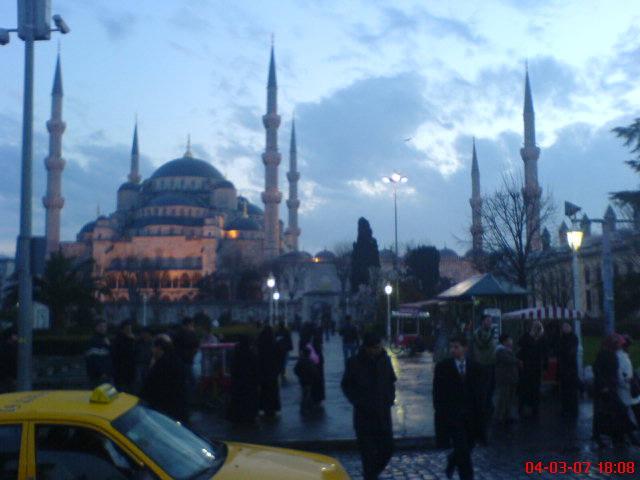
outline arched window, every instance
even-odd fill
[[[180,288],[188,288],[192,285],[190,285],[190,280],[188,274],[184,273],[180,278]]]

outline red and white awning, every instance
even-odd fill
[[[504,320],[517,319],[546,320],[582,319],[586,318],[586,314],[584,312],[567,308],[549,306],[547,307],[540,307],[530,308],[504,313],[501,318]]]

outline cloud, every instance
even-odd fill
[[[115,11],[107,9],[99,9],[101,10],[97,16],[98,22],[105,30],[110,39],[117,42],[121,41],[133,33],[136,25],[136,17],[128,11]]]

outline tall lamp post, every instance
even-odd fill
[[[611,233],[615,227],[615,223],[632,223],[632,220],[617,220],[612,208],[608,207],[603,219],[589,219],[589,221],[602,224],[602,264],[603,302],[604,326],[605,334],[610,334],[615,332],[615,310],[614,297],[613,274],[613,264],[611,246]],[[569,202],[565,202],[565,215],[571,218],[575,218],[575,216],[582,208]]]
[[[393,260],[393,266],[396,279],[396,299],[399,304],[399,290],[398,286],[399,280],[399,275],[397,270],[398,250],[398,227],[397,204],[397,190],[399,185],[407,182],[409,178],[395,171],[392,175],[383,177],[382,180],[384,183],[391,184],[393,188],[394,200],[394,225],[395,247],[395,254]]]
[[[390,283],[387,283],[384,289],[387,299],[387,322],[386,326],[387,336],[387,340],[391,342],[391,322],[390,297],[393,291],[393,289]]]
[[[21,172],[20,229],[17,241],[18,298],[19,304],[18,333],[19,340],[18,355],[17,389],[21,391],[30,390],[32,386],[32,348],[33,306],[31,244],[32,240],[32,200],[33,127],[34,53],[34,42],[38,40],[49,40],[52,31],[58,31],[64,34],[69,33],[70,29],[59,15],[52,16],[56,28],[51,29],[51,0],[18,0],[18,29],[0,29],[0,45],[7,45],[10,40],[9,32],[16,32],[25,43],[24,91]]]
[[[582,310],[582,290],[580,287],[580,273],[578,251],[581,245],[583,236],[583,232],[579,230],[567,231],[567,240],[572,252],[573,290],[573,296],[574,310],[577,312]],[[581,333],[581,321],[576,317],[574,322],[575,326],[574,328],[578,341],[577,357],[578,369],[578,374],[579,378],[583,378],[583,347]],[[574,225],[575,228],[575,220]]]
[[[275,324],[277,322],[278,318],[278,302],[280,298],[280,294],[279,291],[276,290],[273,294],[273,299],[275,303],[275,317],[273,322],[271,323]]]
[[[269,291],[269,323],[273,325],[273,306],[274,294],[273,290],[276,284],[276,281],[273,275],[274,274],[270,274],[267,280],[267,286],[270,290]]]

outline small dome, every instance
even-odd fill
[[[455,258],[455,259],[459,258],[458,254],[453,250],[446,247],[439,251],[441,259],[446,258]]]
[[[79,237],[86,233],[94,232],[92,231],[94,230],[96,225],[96,221],[92,221],[90,222],[89,222],[83,226],[78,234]]]
[[[213,189],[219,189],[226,188],[235,189],[235,187],[233,183],[227,180],[221,180],[223,181],[216,182],[216,183],[213,187]]]
[[[300,251],[293,251],[295,252],[290,252],[280,256],[278,260],[281,262],[286,263],[307,262],[311,261],[313,257],[308,252]]]
[[[320,261],[335,261],[336,259],[336,255],[331,252],[327,250],[325,250],[318,252],[314,257]]]
[[[156,206],[192,206],[196,207],[200,206],[195,199],[189,196],[181,194],[173,193],[166,193],[154,198],[146,205],[147,207]]]
[[[237,197],[238,203],[238,210],[242,212],[244,208],[243,204],[247,203],[247,215],[264,215],[264,211],[257,206],[249,202],[247,198],[242,196]]]
[[[195,158],[186,154],[184,157],[167,162],[156,170],[150,178],[175,177],[201,177],[224,180],[224,178],[220,172],[208,162]]]
[[[125,191],[138,191],[139,186],[131,182],[127,182],[125,183],[124,183],[119,187],[118,192]]]
[[[260,225],[254,220],[250,218],[242,217],[244,218],[239,218],[234,220],[228,225],[223,230],[229,231],[233,230],[246,231],[260,231],[261,229]]]

